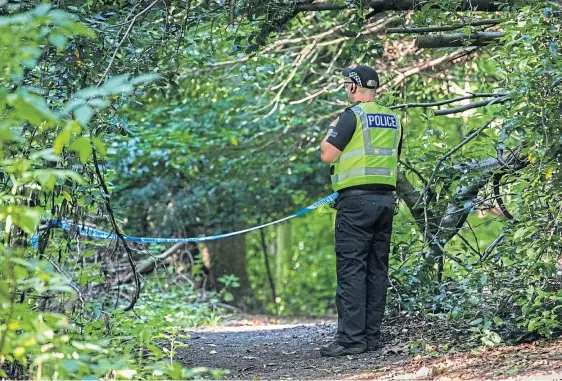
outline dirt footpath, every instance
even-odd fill
[[[467,333],[437,326],[433,323],[416,322],[406,319],[387,323],[385,335],[385,347],[375,352],[336,358],[320,357],[319,348],[335,338],[336,324],[334,319],[322,320],[292,321],[288,319],[274,320],[263,317],[247,317],[229,321],[219,327],[211,327],[191,332],[188,347],[179,349],[175,360],[189,367],[220,368],[230,370],[225,379],[265,380],[294,379],[342,379],[365,380],[422,379],[457,380],[484,379],[562,379],[562,339],[515,346],[503,346],[478,350],[479,343]]]

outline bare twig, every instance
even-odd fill
[[[513,220],[514,218],[508,210],[503,201],[502,195],[500,193],[500,185],[501,179],[504,175],[502,173],[498,173],[494,175],[493,182],[493,189],[494,195],[499,208],[505,217],[510,220]]]
[[[486,260],[493,251],[495,247],[499,244],[503,242],[505,235],[505,233],[501,233],[488,247],[483,254],[479,262],[482,262]]]
[[[399,163],[417,175],[418,177],[422,182],[425,185],[427,182],[421,173],[415,168],[406,162],[402,160],[399,160]]]
[[[139,298],[141,289],[139,273],[137,271],[132,251],[118,225],[116,222],[111,203],[109,191],[100,170],[95,147],[92,145],[92,153],[96,175],[104,193],[105,206],[110,217],[110,219],[114,232],[118,239],[124,246],[131,269],[134,276],[135,286],[135,291],[131,300],[128,306],[124,308],[124,311],[128,311],[133,309],[136,303]]]
[[[428,61],[420,65],[412,67],[401,73],[390,83],[385,84],[377,89],[377,93],[381,93],[390,87],[394,87],[403,82],[408,78],[421,72],[425,70],[433,68],[440,65],[454,60],[462,57],[475,51],[478,48],[472,47],[467,47],[469,48],[460,49],[456,51],[438,58]]]
[[[260,229],[260,236],[262,249],[264,257],[264,260],[265,264],[271,291],[272,295],[272,302],[276,307],[277,310],[277,301],[275,285],[272,275],[270,267],[268,255],[267,250],[267,245],[265,237],[264,229]]]
[[[96,87],[100,86],[107,76],[114,62],[119,50],[124,42],[128,36],[133,26],[138,18],[142,15],[150,10],[159,0],[154,0],[150,5],[134,16],[129,26],[124,35],[116,47],[108,65],[105,71],[99,81]]]
[[[63,272],[61,268],[59,268],[57,264],[48,257],[42,254],[41,253],[41,257],[42,257],[51,263],[51,264],[57,271],[60,274],[67,280],[70,287],[74,289],[76,292],[82,304],[81,307],[83,310],[85,303],[85,301],[83,297],[82,293],[79,288],[75,285],[74,284],[70,278]]]

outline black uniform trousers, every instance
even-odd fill
[[[337,282],[336,301],[338,312],[338,342],[345,347],[362,347],[375,344],[380,338],[380,330],[386,302],[388,267],[395,200],[392,192],[349,191],[342,192],[337,201],[336,226],[335,230]]]

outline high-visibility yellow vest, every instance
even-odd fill
[[[402,132],[399,119],[389,108],[379,105],[374,102],[359,103],[351,108],[356,117],[356,129],[351,139],[337,160],[332,163],[331,170],[331,178],[333,189],[336,191],[353,186],[373,184],[380,184],[396,186],[398,159],[398,147]]]

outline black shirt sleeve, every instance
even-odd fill
[[[401,155],[402,149],[403,136],[404,132],[403,127],[401,130],[401,134],[399,138],[398,153],[399,157]]]
[[[342,152],[344,149],[350,141],[355,131],[356,125],[356,117],[353,111],[347,108],[340,116],[336,125],[329,128],[329,136],[327,142],[331,144]]]

